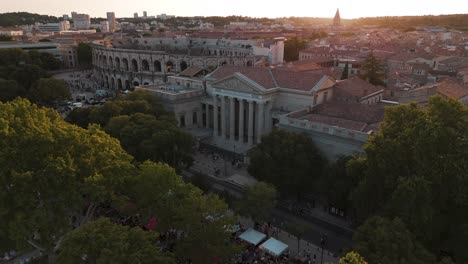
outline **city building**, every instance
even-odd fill
[[[81,30],[80,29],[86,30],[90,28],[91,23],[90,16],[87,14],[79,14],[75,12],[72,12],[72,17],[74,30],[75,29]]]
[[[102,33],[106,33],[110,32],[110,28],[109,23],[108,21],[101,21],[100,24],[100,29]]]
[[[117,28],[117,24],[116,17],[114,12],[107,12],[107,19],[109,26],[109,32],[115,32]]]
[[[77,49],[77,45],[73,44],[63,45],[63,44],[58,47],[61,53],[61,56],[64,67],[69,68],[73,68],[78,66]]]
[[[66,31],[70,29],[70,25],[69,21],[61,21],[58,23],[53,23],[39,24],[37,25],[37,29],[42,32],[57,32]]]
[[[138,17],[138,13],[136,11],[134,14],[134,18],[137,19]]]
[[[23,35],[23,31],[22,29],[12,28],[1,28],[0,31],[0,35],[13,36],[11,37],[17,36],[21,36]]]
[[[61,61],[62,61],[62,56],[61,52],[59,48],[60,45],[56,43],[50,42],[25,43],[6,42],[2,42],[1,44],[0,42],[0,49],[11,49],[15,48],[24,50],[25,51],[36,50],[40,52],[46,52],[51,54],[57,59]]]
[[[342,26],[340,15],[339,9],[337,9],[335,16],[333,20],[333,25],[334,27],[338,27]]]
[[[147,19],[147,11],[143,11],[143,18],[146,19]]]
[[[70,20],[70,16],[66,14],[65,14],[61,17],[63,17],[63,20],[68,20],[66,21]]]

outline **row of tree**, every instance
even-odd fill
[[[460,263],[468,262],[468,256],[463,246],[468,243],[467,225],[465,220],[468,216],[468,200],[466,196],[468,186],[468,108],[456,101],[433,97],[426,107],[410,104],[386,109],[385,117],[378,131],[371,136],[365,148],[366,158],[343,157],[328,166],[308,136],[281,131],[275,131],[262,138],[262,142],[251,151],[251,163],[248,170],[256,178],[273,184],[283,193],[300,195],[305,192],[315,192],[323,195],[331,205],[353,212],[357,222],[362,223],[355,235],[354,249],[362,255],[371,263],[436,263],[439,259],[443,264],[451,261],[442,257],[447,256]]]
[[[59,80],[51,79],[47,71],[60,69],[62,63],[51,54],[46,52],[40,52],[33,50],[27,52],[20,49],[0,49],[0,101],[8,101],[18,97],[26,97],[35,102],[43,104],[50,104],[54,101],[68,99],[70,96],[68,86],[63,80]]]
[[[13,244],[22,249],[32,246],[45,252],[52,258],[55,254],[57,263],[81,263],[85,261],[92,263],[127,263],[136,261],[140,263],[172,263],[189,259],[194,263],[208,263],[216,259],[229,258],[239,250],[229,240],[231,233],[230,228],[236,221],[228,212],[228,206],[217,196],[212,194],[204,195],[201,190],[186,182],[168,165],[148,161],[141,163],[137,162],[121,148],[119,141],[109,136],[96,125],[91,125],[86,129],[67,123],[53,109],[39,108],[23,98],[6,103],[0,103],[0,219],[0,251],[9,250]],[[97,217],[109,217],[95,222],[90,222]],[[142,226],[151,231],[141,232]],[[120,226],[123,221],[128,226]],[[129,225],[127,219],[133,219]]]
[[[116,98],[107,102],[102,106],[83,108],[77,108],[73,110],[67,115],[66,120],[69,122],[85,128],[92,123],[100,125],[108,134],[120,140],[121,146],[138,161],[151,160],[157,162],[164,162],[179,170],[192,164],[192,159],[194,140],[191,135],[179,129],[173,114],[165,111],[161,104],[155,96],[148,92],[137,91],[122,97]]]

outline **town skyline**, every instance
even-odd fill
[[[335,1],[331,4],[318,5],[304,0],[290,0],[287,5],[279,6],[263,0],[252,2],[241,0],[227,9],[224,1],[206,0],[197,2],[187,1],[172,2],[165,0],[160,1],[156,4],[149,0],[133,0],[130,8],[126,1],[112,1],[106,0],[97,2],[89,0],[83,0],[79,2],[63,2],[56,0],[33,1],[29,0],[3,2],[0,8],[0,13],[11,12],[27,12],[58,16],[72,12],[84,13],[89,14],[93,17],[105,17],[106,12],[115,12],[117,17],[132,17],[136,11],[140,16],[145,10],[150,17],[163,13],[179,16],[226,16],[235,15],[241,16],[274,18],[285,17],[333,17],[338,7],[340,9],[341,17],[345,19],[353,19],[363,17],[396,16],[411,16],[434,15],[461,14],[468,13],[468,6],[463,4],[462,0],[434,1],[426,1],[424,7],[418,2],[405,2],[401,0],[389,1],[382,1],[376,6],[375,1],[361,0],[358,4],[342,0]]]

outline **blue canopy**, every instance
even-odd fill
[[[264,250],[265,250],[269,253],[275,256],[280,256],[288,247],[288,245],[274,238],[270,238],[259,247]]]
[[[251,228],[250,228],[247,230],[239,236],[239,238],[249,243],[254,245],[258,245],[266,236],[265,234],[257,231]]]

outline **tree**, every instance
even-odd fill
[[[307,47],[307,42],[297,37],[292,37],[294,38],[289,39],[285,42],[284,53],[284,57],[285,61],[289,62],[290,61],[295,61],[299,59],[299,51],[303,50]]]
[[[13,72],[11,77],[20,85],[25,89],[28,91],[32,86],[35,82],[41,78],[47,78],[48,76],[46,72],[40,67],[36,65],[31,65],[27,64],[22,67],[19,67]]]
[[[368,264],[368,262],[361,256],[357,253],[353,251],[349,252],[343,257],[339,259],[339,264]]]
[[[353,238],[354,242],[353,249],[361,255],[371,263],[392,264],[399,263],[404,264],[409,263],[414,264],[435,263],[435,257],[428,252],[413,236],[400,219],[396,218],[392,220],[376,216],[369,219],[357,230]]]
[[[67,115],[65,119],[67,122],[74,124],[83,128],[87,128],[90,123],[90,117],[91,111],[94,109],[91,107],[88,107],[84,108],[75,108],[70,111]]]
[[[152,232],[146,232],[137,227],[132,228],[112,223],[108,218],[102,218],[101,219],[87,223],[77,229],[73,230],[65,236],[59,247],[59,253],[56,259],[57,263],[110,263],[159,263],[163,264],[176,263],[172,256],[162,253],[160,249],[155,244],[158,238],[156,233]]]
[[[269,219],[271,211],[276,205],[276,198],[277,194],[274,186],[270,184],[262,182],[258,182],[251,186],[246,187],[245,193],[242,198],[237,204],[237,208],[240,215],[251,217],[254,221],[261,222],[265,222]]]
[[[13,41],[13,38],[11,36],[5,35],[0,35],[0,41]]]
[[[385,77],[385,74],[380,62],[377,57],[376,58],[372,52],[371,52],[366,59],[362,65],[363,74],[361,76],[363,79],[374,85],[385,85],[384,81]]]
[[[92,62],[92,49],[90,45],[91,44],[83,43],[79,43],[78,46],[77,50],[77,54],[79,65],[84,66],[91,66]]]
[[[415,104],[404,105],[387,109],[378,133],[371,136],[368,143],[365,147],[366,157],[350,163],[350,168],[360,181],[352,193],[353,205],[360,219],[365,219],[375,214],[383,214],[389,217],[399,217],[420,242],[433,252],[447,251],[458,261],[468,261],[468,254],[459,246],[467,242],[468,229],[465,221],[460,219],[467,219],[468,201],[465,194],[468,190],[468,164],[466,160],[468,153],[468,108],[453,100],[446,100],[439,97],[434,97],[429,100],[427,107],[423,108]]]
[[[52,103],[69,99],[71,96],[67,83],[63,80],[56,79],[50,78],[41,78],[35,83],[31,89],[30,93],[30,97],[33,101],[47,105],[51,105]]]
[[[139,173],[127,184],[130,200],[135,201],[138,213],[145,219],[156,217],[157,221],[157,230],[164,233],[171,229],[183,232],[182,236],[174,242],[176,255],[182,259],[189,259],[194,263],[208,263],[217,257],[224,257],[228,258],[237,252],[238,248],[230,242],[231,233],[228,228],[235,223],[235,218],[228,216],[228,206],[214,194],[203,195],[202,191],[190,184],[186,184],[180,176],[176,175],[175,170],[164,164],[157,164],[146,162],[140,165]]]
[[[14,99],[18,97],[24,96],[25,92],[23,88],[19,86],[18,85],[15,80],[8,80],[0,79],[0,101],[6,102]]]
[[[248,170],[249,173],[259,180],[272,183],[280,192],[294,194],[299,198],[302,193],[310,191],[313,184],[322,174],[326,164],[326,161],[308,135],[302,134],[298,134],[281,130],[275,130],[267,135],[262,137],[261,143],[255,146],[249,153],[251,160]]]
[[[106,134],[95,126],[91,126],[86,130],[66,123],[54,109],[40,108],[24,99],[16,99],[7,103],[0,103],[0,165],[0,180],[2,188],[0,192],[0,236],[13,240],[20,247],[24,247],[27,242],[39,249],[49,251],[58,240],[71,229],[70,218],[75,217],[86,223],[92,217],[98,204],[112,200],[120,195],[113,190],[126,177],[131,177],[133,170],[132,159],[120,146],[119,142]]]
[[[343,72],[340,79],[343,80],[348,79],[349,70],[349,66],[348,62],[347,62],[343,70]]]
[[[55,58],[53,54],[46,52],[40,52],[40,59],[41,63],[40,65],[43,69],[48,70],[57,70],[61,68],[62,64],[59,60]]]

